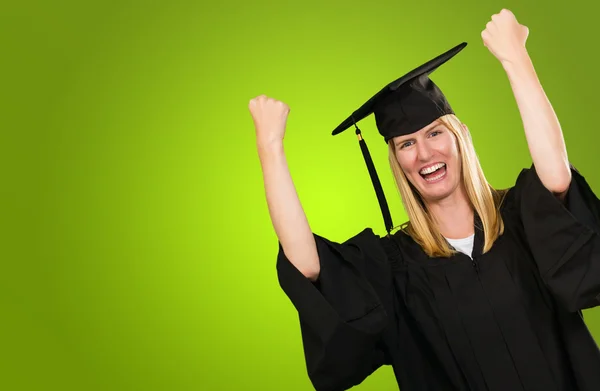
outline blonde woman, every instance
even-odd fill
[[[523,170],[509,190],[497,190],[488,184],[477,158],[467,127],[461,122],[429,75],[466,46],[464,42],[383,88],[334,130],[334,135],[354,126],[378,197],[388,235],[381,237],[368,228],[339,244],[312,232],[297,196],[284,156],[283,139],[289,108],[283,103],[261,95],[250,102],[270,215],[279,240],[277,267],[280,285],[298,311],[308,375],[317,391],[346,390],[360,383],[382,365],[391,365],[401,391],[452,390],[521,391],[600,391],[600,351],[582,319],[581,310],[600,305],[600,202],[582,176],[570,166],[558,120],[538,81],[524,45],[529,31],[506,9],[493,16],[482,34],[484,44],[498,58],[508,75],[520,111],[533,165]],[[389,147],[390,165],[410,221],[394,232],[387,204],[357,122],[374,113],[378,130]]]

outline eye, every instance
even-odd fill
[[[442,133],[442,131],[440,130],[435,130],[433,131],[428,135],[434,137]]]
[[[402,149],[407,147],[411,145],[410,143],[414,142],[412,141],[406,141],[406,142],[399,144],[399,148]]]

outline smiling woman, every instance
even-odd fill
[[[401,391],[431,390],[596,391],[600,389],[600,351],[581,317],[581,310],[600,306],[600,202],[580,173],[565,163],[566,151],[558,123],[522,47],[524,30],[509,11],[504,10],[489,22],[483,36],[484,42],[505,66],[519,105],[533,163],[529,169],[523,169],[511,189],[495,190],[486,180],[467,127],[456,116],[442,92],[428,76],[464,48],[464,42],[420,66],[380,90],[333,131],[334,135],[354,126],[379,200],[388,234],[382,238],[368,228],[340,244],[312,232],[297,195],[283,154],[283,135],[289,109],[284,103],[262,96],[250,101],[270,216],[279,241],[277,268],[280,285],[299,313],[308,375],[318,391],[346,390],[360,383],[382,365],[392,365]],[[357,122],[374,113],[378,130],[388,145],[390,163],[409,221],[393,234],[387,204]]]
[[[402,136],[392,139],[395,146],[395,158],[411,183],[417,190],[424,200],[432,201],[445,198],[456,190],[459,183],[461,169],[457,141],[453,133],[440,122],[436,122],[412,134],[409,140]]]
[[[492,244],[503,231],[503,223],[497,212],[499,205],[507,190],[496,190],[487,181],[474,148],[467,126],[453,114],[445,114],[420,130],[409,135],[395,137],[389,141],[389,162],[405,208],[410,220],[403,225],[403,229],[417,242],[423,247],[423,251],[429,256],[451,256],[453,252],[448,239],[472,238],[474,228],[472,223],[474,210],[479,216],[485,232],[484,251],[488,251]]]

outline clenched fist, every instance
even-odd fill
[[[260,147],[282,142],[284,137],[287,119],[290,109],[285,103],[263,95],[261,95],[249,101],[249,108],[255,125],[257,142]]]
[[[502,63],[512,62],[516,61],[526,52],[525,45],[529,32],[527,27],[518,23],[513,13],[507,9],[503,9],[499,14],[494,14],[481,34],[484,44],[497,59]]]

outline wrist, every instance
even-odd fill
[[[257,147],[259,155],[261,158],[267,158],[271,156],[277,156],[284,153],[283,140],[280,139],[276,140],[257,140]]]
[[[506,72],[516,72],[523,69],[527,70],[531,68],[532,64],[531,59],[525,47],[518,51],[510,58],[502,61],[501,63],[503,67]]]

